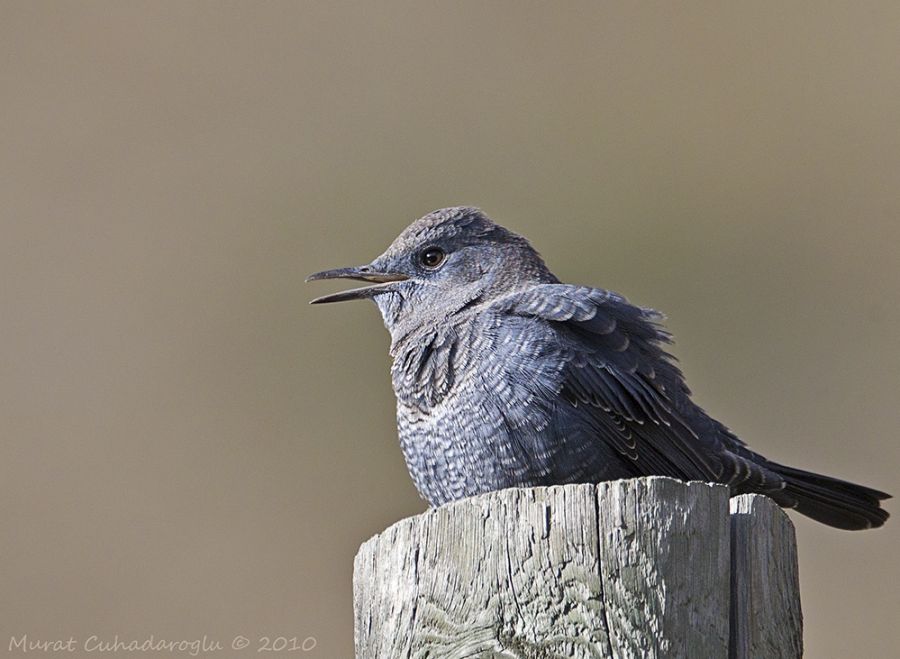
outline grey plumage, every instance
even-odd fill
[[[672,337],[660,326],[661,314],[633,305],[609,291],[560,283],[526,239],[494,223],[476,208],[459,207],[437,210],[411,224],[371,265],[319,272],[308,279],[351,278],[375,283],[371,286],[319,298],[314,303],[373,298],[391,335],[392,379],[396,396],[400,445],[418,491],[433,505],[505,487],[590,482],[645,475],[661,475],[728,484],[734,494],[756,492],[834,527],[858,529],[882,525],[889,515],[878,503],[889,496],[883,492],[774,463],[756,453],[693,402],[680,370],[665,349]]]

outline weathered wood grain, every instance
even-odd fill
[[[611,657],[714,657],[727,655],[729,630],[728,611],[729,556],[728,493],[727,488],[700,483],[685,483],[665,478],[650,478],[599,484],[597,491],[603,540],[601,544],[601,570],[604,586],[604,599],[613,639]]]
[[[731,500],[731,552],[732,558],[731,587],[731,658],[738,659],[747,657],[790,658],[802,656],[802,619],[799,594],[799,578],[794,528],[787,516],[770,498],[760,495],[742,495]]]
[[[722,486],[653,477],[588,485],[506,490],[456,502],[398,522],[364,544],[356,557],[354,579],[356,653],[358,659],[500,657],[512,658],[689,657],[800,656],[796,653],[764,654],[771,645],[799,638],[799,616],[795,572],[785,571],[794,553],[792,529],[781,511],[747,499],[747,510],[735,509],[755,533],[754,516],[764,510],[763,533],[780,533],[769,547],[755,540],[739,552],[732,551],[731,533],[747,534],[742,522],[729,521],[728,490]],[[779,612],[797,611],[792,632],[756,631],[755,624],[776,624]],[[751,570],[765,566],[765,573],[732,580],[732,560]],[[783,598],[773,612],[759,613],[769,587]],[[736,609],[744,623],[733,621],[729,604],[746,589],[750,599]],[[760,557],[768,550],[777,551],[779,558],[767,563]],[[764,583],[773,578],[787,578],[784,586]]]

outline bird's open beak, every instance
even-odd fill
[[[341,268],[314,273],[306,278],[307,282],[318,280],[335,279],[347,279],[374,282],[374,285],[349,290],[313,299],[310,304],[330,303],[356,299],[370,298],[377,294],[390,289],[392,284],[409,279],[407,275],[396,273],[379,272],[375,271],[369,266]]]

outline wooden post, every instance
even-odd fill
[[[802,635],[794,533],[788,517],[768,498],[753,494],[729,500],[727,487],[653,477],[597,484],[504,490],[452,503],[399,522],[364,543],[356,557],[354,579],[356,659],[421,658],[661,658],[666,657],[713,658],[801,657]]]

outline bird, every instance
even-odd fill
[[[851,531],[883,526],[889,515],[880,502],[891,496],[876,489],[773,462],[756,452],[694,402],[679,365],[667,348],[674,338],[664,327],[662,313],[632,304],[616,292],[560,282],[526,238],[492,221],[479,208],[462,206],[436,210],[409,224],[382,254],[367,265],[326,270],[310,275],[306,280],[357,279],[369,285],[315,298],[312,305],[367,298],[375,302],[390,335],[391,379],[396,399],[399,443],[410,475],[420,495],[433,506],[505,488],[587,483],[655,475],[724,484],[735,495],[757,492],[826,525]]]

